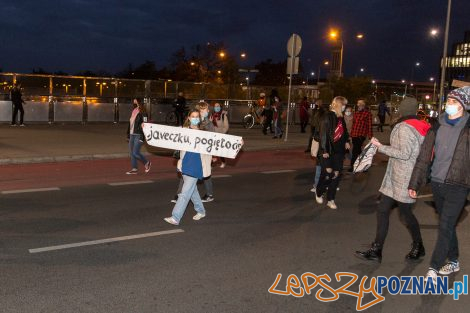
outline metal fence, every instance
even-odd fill
[[[218,101],[228,110],[231,122],[241,122],[244,115],[250,111],[249,106],[262,92],[268,94],[276,87],[282,99],[287,99],[287,87],[234,85],[182,82],[175,82],[168,80],[151,80],[121,79],[105,77],[91,77],[6,73],[0,73],[0,122],[10,122],[12,115],[12,106],[9,96],[13,84],[18,81],[22,83],[25,115],[25,122],[79,122],[83,123],[92,122],[112,122],[117,123],[129,120],[132,109],[132,98],[141,98],[146,105],[152,121],[159,123],[165,123],[168,114],[173,111],[172,103],[179,92],[183,92],[191,107],[201,100],[212,102]],[[299,102],[304,95],[311,98],[318,97],[318,90],[313,86],[297,86],[293,88],[293,103],[290,108],[295,110],[296,106],[294,102]],[[295,112],[291,116],[291,122],[297,121]]]

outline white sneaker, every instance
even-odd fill
[[[134,168],[129,171],[125,173],[128,175],[134,175],[138,173],[138,169]]]
[[[331,209],[337,209],[337,207],[334,201],[335,200],[331,200],[327,202],[327,206]]]
[[[315,198],[315,199],[318,204],[322,204],[323,203],[323,199],[322,196],[318,196],[316,193]]]
[[[226,164],[225,163],[221,163],[220,168],[225,168]]]
[[[459,262],[457,261],[455,262],[449,262],[443,266],[439,269],[439,274],[444,275],[448,275],[452,273],[458,272],[460,269]]]
[[[427,282],[430,278],[433,282],[434,286],[437,286],[437,273],[435,269],[429,268],[429,269],[425,277],[425,281],[427,284]]]
[[[314,187],[311,189],[310,188],[310,192],[316,193],[316,186],[312,186]]]
[[[205,217],[206,216],[205,212],[204,214],[200,213],[197,213],[197,214],[193,216],[193,220],[199,220]]]
[[[168,218],[164,218],[164,222],[165,221],[168,223],[176,226],[180,224],[172,217],[166,217]]]

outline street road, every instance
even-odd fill
[[[1,312],[355,312],[357,298],[342,294],[337,301],[326,303],[318,301],[314,295],[318,288],[302,298],[270,294],[268,290],[280,272],[282,278],[276,289],[285,290],[287,275],[292,274],[301,275],[306,272],[329,275],[333,280],[331,286],[335,288],[343,285],[333,281],[335,272],[352,272],[360,276],[425,275],[437,233],[435,216],[425,190],[416,208],[427,253],[423,263],[406,263],[404,257],[410,248],[411,238],[393,211],[382,264],[366,263],[352,256],[355,250],[365,248],[374,238],[377,191],[386,166],[382,161],[372,168],[368,174],[355,177],[346,174],[337,197],[338,211],[316,204],[310,190],[313,177],[313,162],[299,150],[247,154],[244,161],[214,171],[215,202],[206,203],[207,217],[199,221],[192,221],[194,211],[190,203],[180,226],[166,224],[162,219],[170,215],[173,206],[171,202],[178,184],[171,159],[154,159],[155,168],[149,175],[125,176],[129,160],[94,161],[20,167],[4,167],[12,177],[19,171],[25,171],[24,179],[14,178],[9,189],[4,175],[0,184],[0,234]],[[451,296],[410,296],[385,294],[385,300],[365,312],[467,312],[470,301],[468,295],[455,302]],[[469,219],[465,218],[458,229],[461,252],[461,271],[450,278],[457,281],[470,271],[469,237]],[[53,188],[41,191],[23,192],[32,188]],[[58,179],[68,171],[73,179]],[[373,300],[372,295],[363,298],[363,304]],[[85,246],[54,246],[85,243]],[[358,291],[358,283],[349,288]],[[89,242],[104,239],[108,242]],[[332,296],[326,291],[323,296]],[[57,171],[63,174],[54,176]]]

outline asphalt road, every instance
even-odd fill
[[[432,198],[422,198],[415,209],[421,225],[427,254],[423,262],[407,263],[403,258],[409,249],[411,240],[405,228],[399,221],[397,212],[393,212],[382,265],[365,263],[353,256],[354,250],[363,248],[372,241],[375,229],[375,211],[377,191],[385,168],[385,164],[378,164],[366,175],[353,178],[348,174],[340,186],[337,201],[338,211],[315,204],[311,193],[312,169],[305,167],[286,172],[262,173],[262,169],[252,168],[246,172],[235,172],[214,179],[215,201],[206,205],[207,217],[199,221],[192,221],[194,211],[190,203],[180,226],[175,227],[161,220],[170,215],[173,205],[168,201],[174,196],[177,179],[166,177],[142,184],[114,186],[103,184],[92,184],[62,187],[58,190],[0,195],[0,271],[1,275],[0,312],[355,312],[357,298],[342,294],[337,301],[326,303],[318,301],[313,294],[299,298],[270,294],[268,290],[274,282],[278,273],[283,275],[277,289],[284,290],[288,274],[301,275],[306,272],[330,275],[334,281],[335,272],[352,272],[360,276],[425,275],[436,236],[436,219],[432,208],[424,202]],[[465,295],[455,302],[451,296],[393,296],[386,293],[385,300],[365,312],[468,312],[469,298]],[[183,230],[175,233],[123,241],[34,253],[30,253],[30,249],[164,231]],[[469,219],[464,219],[459,227],[462,270],[450,278],[457,281],[470,271]],[[284,162],[277,170],[292,169]],[[371,301],[374,297],[367,295],[363,301]],[[340,287],[340,283],[332,282],[331,286]],[[350,290],[359,289],[356,283]]]

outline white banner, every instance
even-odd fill
[[[212,132],[191,129],[187,128],[177,127],[148,123],[143,123],[143,130],[147,143],[152,146],[170,149],[187,151],[235,159],[243,144],[242,137]]]

